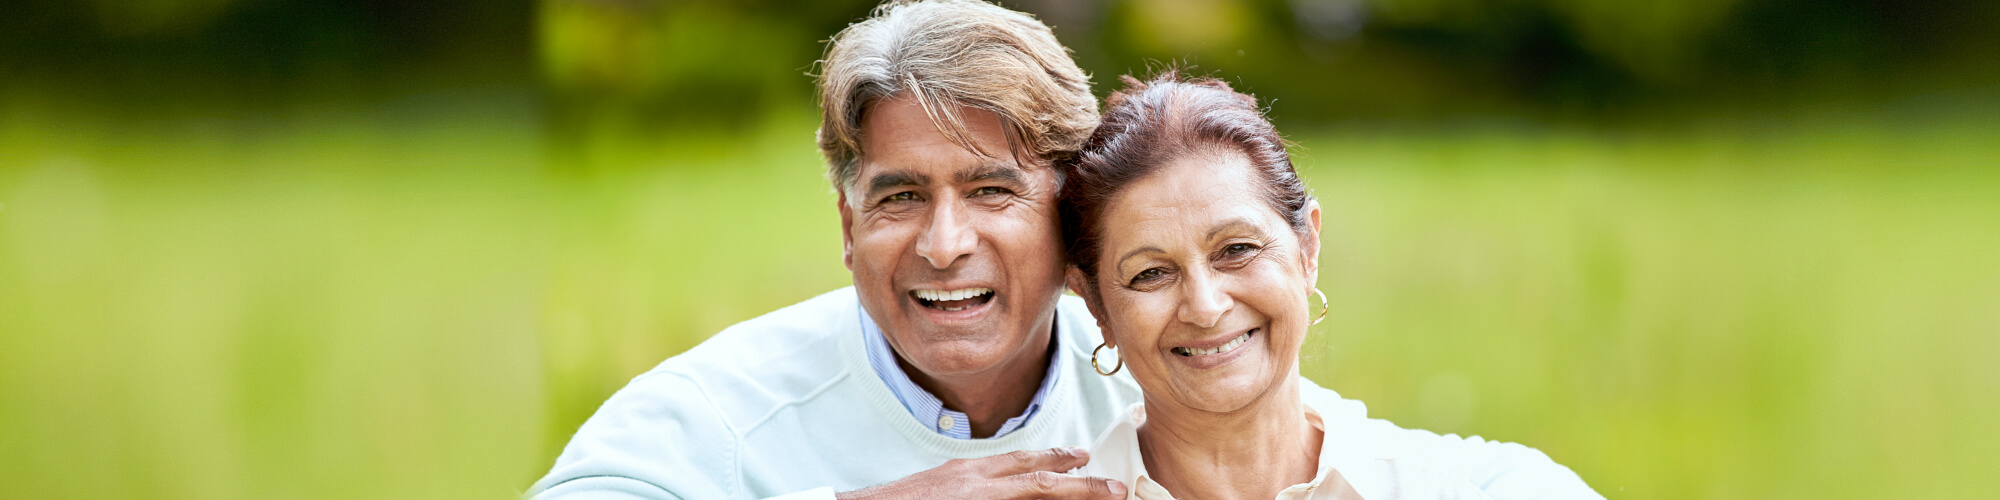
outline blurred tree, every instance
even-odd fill
[[[1000,4],[1037,14],[1050,24],[1107,93],[1117,77],[1169,61],[1192,64],[1273,102],[1280,121],[1321,123],[1355,119],[1436,122],[1436,118],[1465,115],[1615,121],[1632,114],[1688,115],[1803,100],[1892,98],[1942,89],[1992,93],[2000,70],[2000,4],[1976,0],[1700,0],[1636,3],[1613,0],[1001,0]],[[833,33],[866,15],[876,1],[692,0],[348,0],[48,0],[7,3],[0,28],[0,99],[25,94],[7,89],[43,88],[37,95],[89,94],[107,98],[82,100],[130,110],[193,101],[202,106],[294,100],[300,92],[341,95],[441,82],[506,82],[546,90],[549,123],[560,144],[579,144],[597,137],[676,137],[678,132],[735,131],[773,112],[809,113],[812,65]]]
[[[2000,81],[2000,54],[1981,49],[2000,41],[2000,17],[1993,6],[1967,0],[1929,0],[1891,4],[1882,0],[1702,0],[1636,3],[1606,0],[1005,0],[1000,4],[1040,15],[1095,76],[1101,94],[1115,87],[1118,74],[1142,74],[1161,63],[1189,64],[1237,82],[1240,88],[1281,103],[1273,109],[1281,121],[1324,122],[1358,118],[1427,120],[1450,115],[1499,115],[1538,119],[1616,120],[1633,113],[1697,114],[1703,109],[1779,102],[1803,88],[1852,97],[1922,91],[1947,80],[1961,86]],[[775,106],[802,107],[810,96],[810,79],[803,75],[830,35],[867,13],[873,2],[858,0],[788,4],[774,1],[544,0],[540,12],[540,60],[569,123],[593,122],[626,130],[747,123]]]
[[[7,3],[0,13],[0,98],[18,98],[19,91],[43,89],[32,94],[70,96],[79,102],[102,103],[128,113],[192,103],[210,110],[284,102],[304,91],[325,97],[403,91],[398,88],[501,81],[526,85],[532,83],[531,6],[528,0],[441,0],[418,2],[387,0],[153,0],[134,2],[103,0],[42,0]]]

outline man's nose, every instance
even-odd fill
[[[1233,305],[1233,300],[1224,290],[1216,276],[1204,270],[1197,269],[1187,273],[1181,285],[1183,289],[1183,300],[1177,312],[1177,319],[1200,328],[1213,328],[1218,324],[1220,319]]]
[[[929,225],[918,238],[916,251],[935,268],[942,269],[950,267],[958,259],[973,252],[977,245],[977,235],[965,210],[960,204],[947,201],[933,206]]]

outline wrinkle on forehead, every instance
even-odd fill
[[[1127,185],[1107,201],[1099,236],[1106,245],[1100,249],[1115,268],[1138,253],[1132,249],[1165,249],[1213,240],[1221,232],[1238,225],[1263,233],[1270,231],[1268,212],[1246,156],[1224,147],[1207,147],[1198,149]]]

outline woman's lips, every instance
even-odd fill
[[[1172,348],[1173,352],[1184,357],[1191,357],[1217,355],[1228,353],[1248,342],[1260,329],[1254,328],[1220,345],[1208,348],[1178,347]]]

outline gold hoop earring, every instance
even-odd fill
[[[1322,301],[1322,309],[1319,315],[1308,325],[1317,325],[1325,319],[1330,309],[1330,303],[1324,294],[1320,290],[1315,287],[1310,291]]]
[[[1122,356],[1120,356],[1116,365],[1109,373],[1102,370],[1098,360],[1099,352],[1107,346],[1107,343],[1101,343],[1095,350],[1094,348],[1090,361],[1094,370],[1102,376],[1111,376],[1121,370],[1123,365]]]

